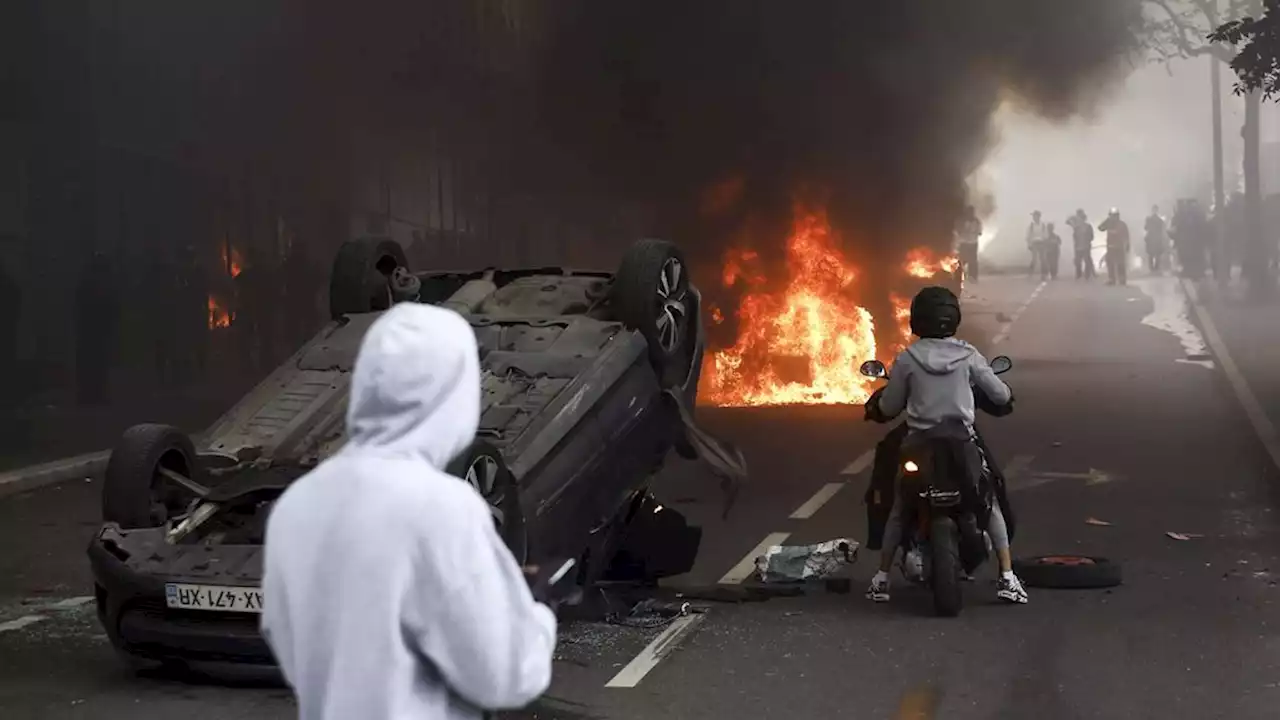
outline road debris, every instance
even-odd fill
[[[1190,533],[1182,533],[1171,531],[1167,531],[1166,536],[1172,539],[1180,541],[1187,541],[1204,537],[1204,534]]]
[[[1109,527],[1113,526],[1113,523],[1098,519],[1093,517],[1089,517],[1084,521],[1087,525],[1103,527]]]
[[[841,538],[811,545],[795,546],[778,545],[770,547],[764,554],[756,558],[756,574],[763,583],[800,582],[831,577],[842,568],[856,560],[859,543],[851,539]]]

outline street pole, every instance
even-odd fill
[[[1221,83],[1220,73],[1221,61],[1216,55],[1210,54],[1212,108],[1213,160],[1215,214],[1221,214],[1225,206],[1223,155],[1222,120]],[[1221,223],[1216,223],[1218,227],[1218,241],[1221,242]]]

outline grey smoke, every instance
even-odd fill
[[[905,247],[949,242],[952,219],[965,202],[965,179],[991,148],[990,119],[1003,98],[1009,96],[1051,118],[1064,119],[1089,109],[1134,50],[1141,0],[904,0],[882,1],[655,0],[624,3],[570,0],[560,3],[540,75],[541,130],[554,138],[563,163],[579,170],[579,181],[643,200],[652,212],[656,232],[676,236],[709,261],[748,223],[760,237],[784,238],[793,196],[803,189],[827,194],[833,220],[857,257],[898,256]],[[710,218],[698,208],[706,188],[731,178],[742,179],[742,194],[727,216]]]

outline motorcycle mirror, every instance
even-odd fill
[[[1009,371],[1013,365],[1012,361],[1009,357],[1001,355],[996,357],[992,360],[990,365],[994,373],[998,375]]]
[[[865,376],[873,378],[883,378],[887,376],[887,372],[885,366],[879,360],[868,360],[861,364],[860,369],[860,373]]]

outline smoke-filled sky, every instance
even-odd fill
[[[774,223],[780,247],[794,194],[804,188],[828,193],[831,217],[857,256],[871,249],[950,243],[952,221],[965,200],[965,181],[991,150],[993,114],[1004,98],[1015,97],[1022,107],[1061,121],[1088,107],[1127,69],[1140,0],[1003,0],[859,2],[820,0],[800,3],[730,0],[655,0],[644,3],[609,3],[577,0],[561,4],[540,76],[541,123],[566,161],[585,170],[578,181],[612,185],[629,196],[645,198],[658,219],[657,229],[708,255],[719,250],[749,214],[753,224]],[[732,187],[736,179],[743,189],[728,217],[711,220],[696,211],[710,186]]]
[[[977,185],[993,195],[997,207],[986,223],[999,231],[984,251],[996,260],[1026,261],[1024,232],[1032,209],[1042,209],[1047,221],[1061,224],[1077,207],[1085,210],[1096,223],[1114,206],[1132,223],[1140,220],[1157,204],[1167,219],[1176,198],[1198,196],[1207,204],[1212,198],[1212,129],[1208,57],[1162,65],[1141,65],[1112,90],[1095,115],[1065,123],[1049,123],[1006,106],[997,116],[998,143],[975,180]],[[1229,193],[1239,185],[1242,143],[1239,132],[1243,119],[1242,100],[1229,92],[1235,79],[1228,68],[1222,67],[1225,182]],[[1263,141],[1273,136],[1270,105],[1264,108]]]

